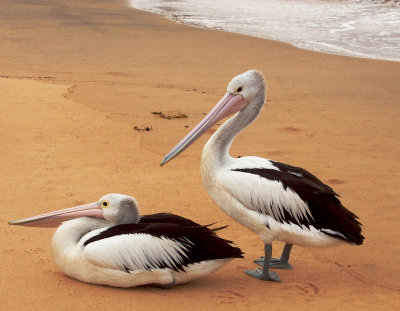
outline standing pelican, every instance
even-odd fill
[[[259,235],[265,245],[264,250],[265,256],[255,261],[264,268],[244,272],[251,276],[263,280],[281,281],[279,276],[268,268],[290,269],[289,257],[293,244],[307,246],[326,247],[342,242],[357,245],[362,244],[364,238],[361,234],[361,225],[357,220],[357,216],[342,206],[337,194],[328,186],[321,182],[318,178],[301,168],[258,157],[251,157],[232,158],[228,152],[234,138],[258,116],[265,102],[266,87],[262,73],[255,70],[251,70],[237,76],[229,83],[226,94],[202,121],[177,144],[166,156],[160,165],[163,165],[178,155],[188,147],[208,129],[218,121],[232,114],[237,113],[228,120],[213,134],[204,147],[201,160],[201,173],[204,186],[213,199],[222,210],[238,222]],[[287,242],[279,259],[271,258],[273,240]]]
[[[140,217],[136,200],[129,196],[118,194],[109,194],[102,197],[98,202],[9,222],[9,224],[39,227],[51,227],[65,220],[55,233],[52,240],[52,250],[57,265],[63,272],[71,277],[88,283],[101,284],[117,287],[130,287],[148,284],[165,288],[172,287],[176,284],[181,284],[214,272],[234,259],[243,257],[240,248],[230,246],[231,242],[218,237],[214,232],[224,228],[210,229],[206,226],[202,226],[186,218],[172,214],[162,213]]]

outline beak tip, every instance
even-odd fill
[[[166,159],[166,157],[165,157],[160,164],[160,167],[162,167],[170,160]]]
[[[16,223],[17,222],[12,220],[7,222],[9,223],[7,224],[11,225],[15,225]]]

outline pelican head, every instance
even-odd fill
[[[127,195],[117,194],[107,194],[101,198],[97,203],[102,209],[103,214],[103,218],[113,224],[138,223],[140,219],[137,201],[132,197]]]
[[[217,122],[226,117],[238,112],[243,115],[244,125],[245,126],[252,122],[258,115],[265,101],[266,86],[263,75],[259,70],[249,70],[233,78],[227,88],[227,92],[217,104],[202,121],[179,142],[165,157],[162,161],[161,166],[165,164],[181,153]]]
[[[261,71],[255,70],[249,70],[233,78],[229,84],[228,83],[227,92],[234,95],[241,95],[248,104],[248,106],[256,102],[259,97],[265,97],[265,91],[266,87],[264,77]]]
[[[101,218],[105,219],[111,224],[138,223],[140,218],[137,201],[133,197],[120,194],[107,194],[102,197],[96,202],[71,208],[64,209],[31,217],[14,221],[9,221],[9,225],[18,225],[34,227],[56,227],[64,221],[85,216]]]

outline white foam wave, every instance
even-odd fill
[[[306,49],[335,54],[396,61],[400,61],[400,0],[387,1],[383,0],[349,0],[345,1],[303,0],[251,0],[247,1],[237,0],[205,0],[201,1],[193,0],[130,0],[130,5],[136,8],[166,15],[170,19],[199,27],[222,30],[291,43],[296,46]]]

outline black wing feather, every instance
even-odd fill
[[[226,240],[219,237],[214,232],[225,227],[211,229],[206,226],[195,225],[195,226],[170,223],[149,223],[127,224],[117,225],[109,228],[84,242],[84,247],[97,241],[115,236],[127,234],[148,234],[157,237],[162,237],[184,243],[188,250],[185,252],[187,257],[183,256],[181,263],[176,261],[174,271],[184,270],[185,266],[207,260],[230,258],[242,258],[243,254],[240,248],[232,246],[232,241]],[[157,268],[171,268],[167,263],[159,263]],[[149,266],[148,270],[155,268]]]
[[[300,226],[304,225],[308,227],[311,225],[326,234],[345,241],[358,245],[362,244],[364,238],[361,232],[361,224],[358,220],[357,216],[342,205],[337,195],[332,188],[322,182],[316,177],[304,169],[273,161],[270,162],[280,170],[259,168],[255,169],[233,169],[233,171],[238,171],[258,175],[259,177],[281,182],[285,190],[288,188],[297,193],[302,200],[307,203],[313,218],[308,220],[302,219],[300,224],[285,208],[283,218],[286,222],[290,222]],[[330,232],[329,230],[335,231],[341,233],[344,237]]]
[[[190,226],[200,226],[199,224],[191,220],[181,216],[173,214],[167,213],[156,213],[158,214],[145,215],[140,217],[140,223],[168,223],[181,225]]]

